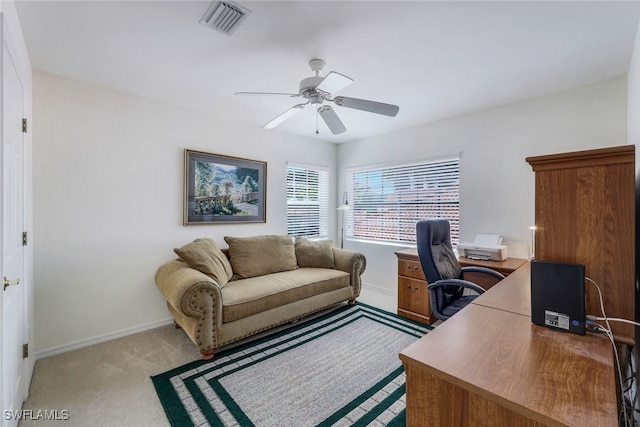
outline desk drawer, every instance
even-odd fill
[[[426,278],[422,270],[421,265],[419,261],[413,261],[402,259],[398,260],[398,275],[417,279],[426,281]]]
[[[404,314],[409,313],[416,315],[420,321],[428,321],[430,314],[430,309],[429,294],[426,281],[421,281],[403,277],[398,277],[398,310],[404,313]]]

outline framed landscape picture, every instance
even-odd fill
[[[266,162],[257,161],[202,152],[185,149],[185,176],[184,225],[199,224],[257,222],[266,222]]]

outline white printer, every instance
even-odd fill
[[[479,260],[485,260],[504,261],[507,257],[507,246],[502,245],[502,239],[499,235],[489,234],[477,234],[474,239],[474,243],[459,243],[457,247],[459,255],[467,258]]]

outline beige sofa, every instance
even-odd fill
[[[360,293],[361,277],[366,265],[366,259],[362,253],[331,247],[331,241],[316,242],[301,238],[294,239],[289,236],[270,235],[245,238],[224,237],[230,248],[221,251],[212,239],[198,239],[174,250],[179,257],[162,265],[155,275],[156,284],[166,299],[169,310],[175,321],[198,347],[204,359],[212,359],[215,349],[222,346],[346,301],[353,304]]]

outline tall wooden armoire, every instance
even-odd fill
[[[585,264],[586,275],[599,285],[602,291],[606,316],[635,320],[635,145],[624,146],[532,157],[526,159],[535,172],[535,258],[541,260]],[[635,342],[633,325],[611,321],[611,327],[618,341],[631,345]],[[586,313],[602,317],[597,289],[591,284],[586,282]]]

